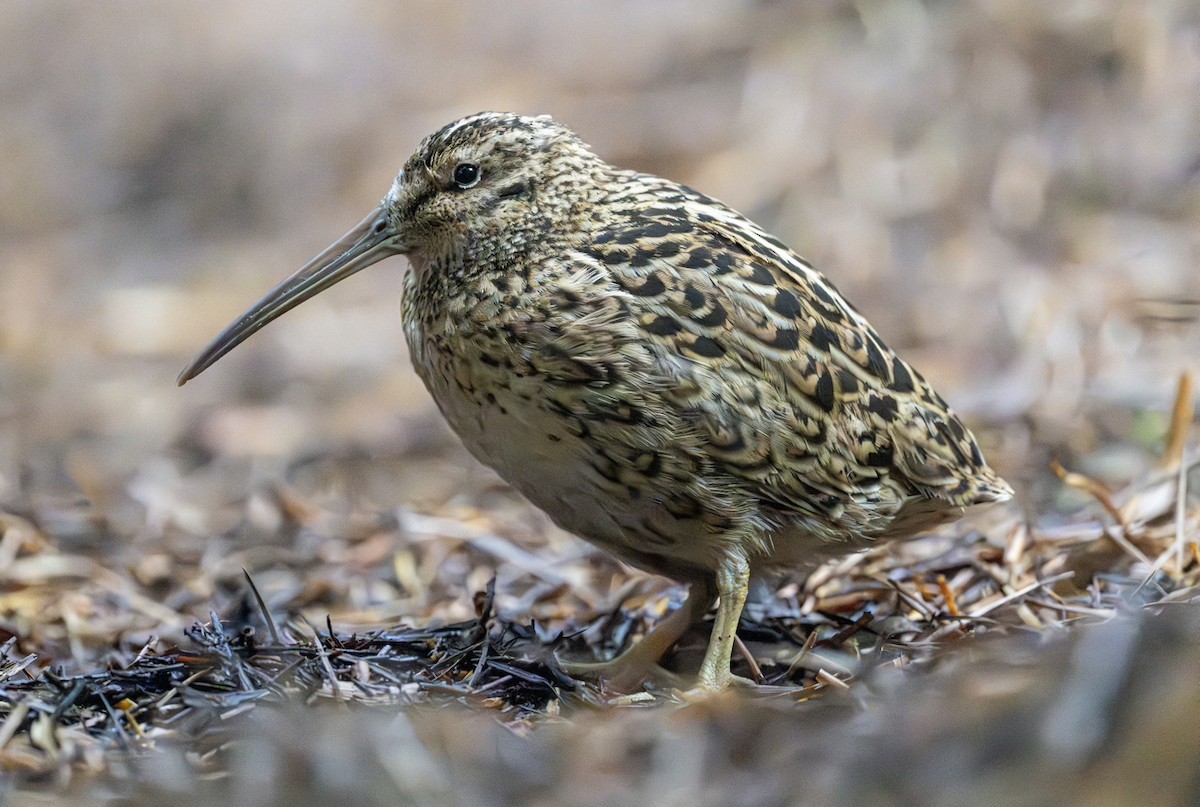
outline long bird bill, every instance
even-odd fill
[[[273,289],[229,326],[189,363],[177,379],[180,386],[198,375],[274,319],[353,274],[389,256],[400,253],[402,249],[396,242],[397,230],[388,218],[385,206],[380,206],[342,237]]]

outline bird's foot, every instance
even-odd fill
[[[642,691],[645,684],[650,683],[663,688],[678,688],[683,680],[681,676],[664,668],[646,654],[637,652],[639,644],[609,661],[597,662],[581,662],[558,659],[559,666],[570,675],[581,678],[598,679],[606,688],[615,692],[626,694]]]
[[[600,679],[609,690],[624,693],[643,692],[645,683],[652,683],[662,688],[679,688],[682,680],[679,676],[663,668],[659,663],[691,625],[698,620],[711,603],[714,595],[710,585],[703,582],[693,585],[684,604],[659,622],[639,641],[623,653],[610,660],[602,662],[586,662],[558,661],[565,672],[576,676]]]
[[[734,688],[741,689],[758,687],[756,681],[740,676],[734,675],[726,670],[725,675],[705,676],[703,669],[695,684],[686,690],[680,690],[675,693],[677,698],[684,702],[694,702],[706,700]]]

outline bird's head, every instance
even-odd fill
[[[572,131],[546,116],[527,117],[504,113],[482,113],[458,120],[426,138],[402,168],[378,211],[387,213],[390,226],[403,235],[405,251],[417,259],[433,259],[470,250],[470,245],[491,235],[523,229],[531,219],[544,218],[557,200],[569,201],[571,195],[559,187],[567,177],[580,177],[585,163],[594,159]],[[555,193],[546,193],[551,184]]]
[[[468,255],[474,260],[495,260],[497,256],[477,253],[517,248],[527,237],[551,231],[579,198],[596,158],[570,130],[546,116],[528,117],[505,113],[484,112],[458,120],[425,138],[403,167],[378,207],[345,235],[272,290],[214,339],[179,375],[179,384],[186,383],[278,316],[351,275],[391,255],[407,254],[415,267],[452,264]]]

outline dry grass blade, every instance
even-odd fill
[[[341,693],[337,677],[335,673],[319,631],[310,623],[305,620],[304,622],[311,632],[314,648],[327,679],[329,685],[331,697],[336,700],[340,699]]]
[[[1170,470],[1182,466],[1190,428],[1195,416],[1195,405],[1192,374],[1186,369],[1180,375],[1171,412],[1166,442],[1161,461],[1161,467]]]
[[[248,571],[243,568],[242,571],[246,581],[252,593],[261,615],[264,621],[267,626],[273,642],[277,645],[282,643],[278,630],[267,606],[252,578]]]
[[[973,619],[979,619],[987,616],[1001,607],[1017,601],[1033,592],[1057,582],[1070,579],[1074,576],[1074,572],[1065,572],[1033,582],[1002,597],[982,607],[975,609],[966,615]]]
[[[760,666],[752,653],[741,638],[735,634],[734,639],[735,647],[744,662],[745,661],[750,670],[752,680],[759,684],[763,684],[765,680]]]
[[[1113,501],[1111,494],[1103,484],[1080,473],[1067,471],[1056,459],[1051,462],[1051,470],[1066,484],[1089,494],[1096,499],[1116,523],[1117,531],[1105,533],[1126,552],[1139,561],[1148,565],[1152,563],[1149,558],[1130,542],[1128,528],[1125,516]]]
[[[958,617],[962,615],[958,608],[956,599],[953,590],[947,581],[945,575],[939,574],[936,581],[944,601],[947,613],[952,617]]]

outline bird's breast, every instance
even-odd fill
[[[726,528],[729,502],[702,485],[698,459],[680,437],[677,424],[664,424],[661,413],[651,412],[639,390],[620,372],[589,360],[587,354],[563,355],[537,348],[539,336],[528,337],[519,327],[478,329],[412,319],[405,326],[415,367],[451,428],[479,461],[490,467],[560,526],[643,568],[667,573],[674,565],[709,568],[720,545],[697,539],[703,535],[718,534]]]

